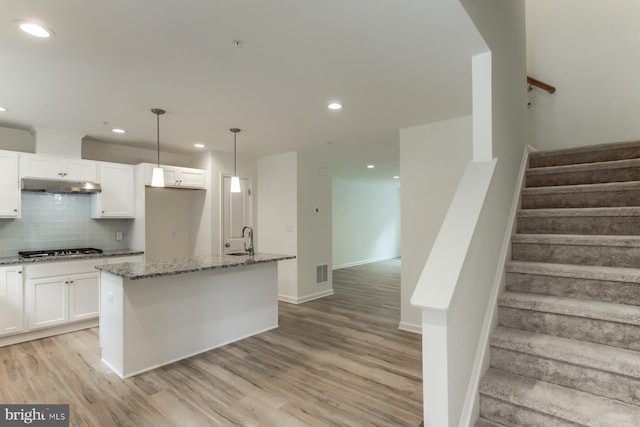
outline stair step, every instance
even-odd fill
[[[524,262],[518,261],[511,261],[505,266],[506,278],[506,287],[508,291],[523,292],[556,296],[594,300],[622,304],[640,305],[640,269],[596,266]]]
[[[480,383],[480,417],[509,426],[565,426],[620,427],[640,425],[640,407],[623,403],[564,387],[508,373],[490,368]]]
[[[522,207],[526,209],[553,208],[582,208],[615,207],[640,206],[640,181],[630,181],[628,182],[618,182],[593,184],[568,185],[525,188],[522,191]]]
[[[502,327],[497,327],[490,339],[491,351],[491,367],[515,374],[575,389],[637,405],[640,403],[640,352],[603,345]]]
[[[525,176],[526,187],[559,186],[566,185],[587,184],[591,184],[613,182],[640,181],[640,159],[624,159],[604,162],[542,167],[527,169]]]
[[[531,234],[570,234],[593,235],[640,235],[640,207],[601,207],[599,208],[565,208],[543,209],[522,209],[517,212],[517,232]]]
[[[630,141],[628,142],[622,142],[602,144],[558,150],[529,153],[529,168],[575,164],[593,163],[629,159],[640,158],[640,141]]]
[[[593,265],[619,267],[640,267],[640,237],[636,236],[590,235],[526,234],[513,234],[512,239],[512,259],[516,261],[522,261],[567,264]]]
[[[507,427],[502,424],[497,423],[486,419],[484,418],[479,418],[474,425],[474,427]]]
[[[504,293],[498,300],[498,325],[506,327],[613,346],[633,350],[640,350],[640,307],[628,305],[524,293],[514,292],[509,292]]]

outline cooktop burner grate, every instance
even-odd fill
[[[28,258],[48,257],[76,255],[97,254],[103,253],[102,249],[90,248],[72,248],[68,249],[49,249],[45,250],[25,251],[19,251],[18,253],[21,257]]]

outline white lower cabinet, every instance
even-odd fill
[[[31,303],[29,321],[29,329],[52,326],[68,322],[68,288],[66,278],[62,277],[50,277],[52,278],[30,279],[27,280],[28,286],[30,290]]]
[[[99,313],[99,273],[94,273],[71,276],[69,279],[69,293],[68,297],[69,305],[69,321],[74,321],[97,317]]]
[[[24,295],[22,273],[22,266],[10,266],[8,267],[0,267],[0,335],[10,334],[22,331],[24,328],[24,306],[23,301]]]
[[[103,263],[104,259],[94,260],[73,261],[36,264],[25,267],[27,289],[29,329],[34,329],[53,326],[76,321],[97,318],[99,313],[99,273],[95,270],[95,266]]]

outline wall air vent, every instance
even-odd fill
[[[317,265],[316,268],[316,282],[317,284],[322,283],[324,283],[328,281],[328,267],[327,263],[322,265]]]

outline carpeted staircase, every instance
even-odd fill
[[[512,238],[512,261],[506,265],[506,290],[498,300],[498,325],[490,339],[490,367],[480,382],[480,417],[475,426],[640,426],[640,142],[608,144],[564,150],[531,153],[521,200],[522,207],[517,214],[517,232]]]

